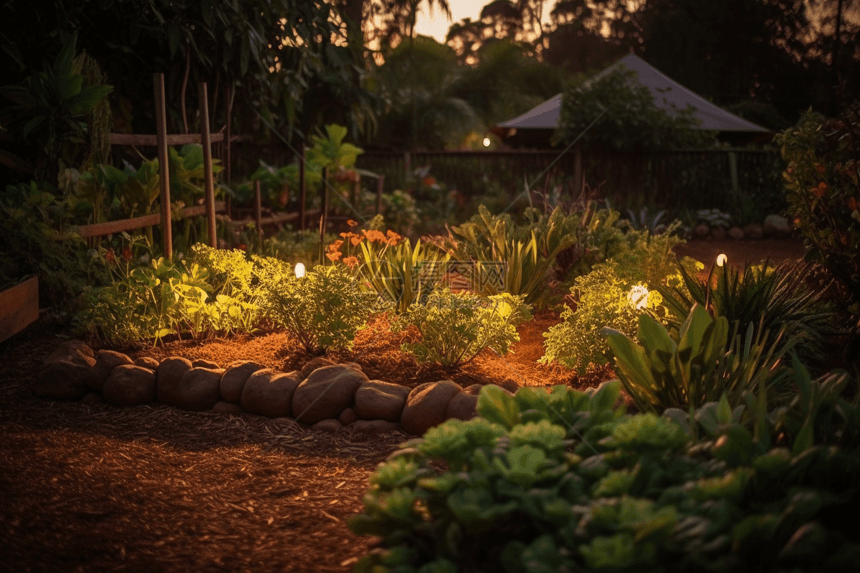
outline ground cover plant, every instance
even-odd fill
[[[849,567],[860,554],[860,545],[839,513],[857,505],[860,465],[850,449],[829,447],[804,435],[804,430],[789,435],[779,433],[792,416],[784,409],[769,423],[763,396],[748,413],[735,417],[725,401],[711,405],[694,429],[651,413],[631,416],[612,407],[620,388],[617,382],[605,384],[591,395],[556,386],[550,393],[525,389],[510,397],[499,388],[485,387],[478,400],[481,417],[466,422],[452,420],[403,445],[371,478],[364,513],[349,520],[356,534],[381,536],[383,542],[356,565],[354,571],[591,571],[690,570],[726,571],[747,568],[800,571]],[[805,418],[805,429],[833,411],[838,386],[845,387],[846,375],[806,384],[807,395],[825,393],[831,400]],[[839,424],[843,430],[856,423],[857,404],[839,403],[852,421]],[[446,464],[446,470],[433,470],[439,460]]]

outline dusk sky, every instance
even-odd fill
[[[479,18],[482,8],[492,0],[448,0],[451,11],[451,21],[435,6],[431,17],[425,4],[422,3],[416,26],[416,33],[433,37],[438,41],[444,43],[447,32],[451,24],[468,17],[474,20]],[[555,2],[546,2],[543,21],[549,22],[549,14]]]

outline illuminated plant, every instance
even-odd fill
[[[506,293],[485,298],[471,293],[452,293],[448,288],[431,292],[424,304],[415,303],[392,324],[393,330],[401,330],[414,325],[422,336],[420,342],[403,344],[403,350],[413,355],[419,363],[437,363],[446,366],[458,366],[471,361],[486,347],[503,356],[520,339],[515,326],[531,318],[530,307],[523,303],[523,297],[512,296]]]

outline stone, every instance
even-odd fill
[[[301,422],[312,424],[324,420],[338,417],[348,407],[352,404],[356,392],[363,383],[368,382],[368,378],[360,371],[339,365],[331,365],[317,368],[304,380],[300,383],[293,396],[292,408],[294,417]]]
[[[43,365],[38,371],[32,389],[36,396],[52,399],[79,400],[87,394],[92,384],[93,368],[96,362],[92,349],[81,341],[69,341],[60,345],[47,359]]]
[[[477,416],[476,406],[477,407],[478,396],[464,393],[459,393],[454,395],[448,403],[446,410],[446,419],[455,418],[462,420],[468,420]]]
[[[398,430],[400,426],[396,423],[383,420],[358,420],[349,426],[349,428],[353,433],[378,434]]]
[[[226,414],[239,415],[243,413],[243,409],[237,404],[222,401],[218,401],[212,408],[212,412]]]
[[[341,363],[341,365],[361,371],[363,371],[363,369],[360,364],[353,362],[348,362],[344,363]]]
[[[306,379],[312,372],[318,368],[335,364],[334,362],[324,357],[315,357],[305,364],[301,369],[302,376],[302,380]]]
[[[156,371],[160,364],[159,361],[154,358],[150,357],[141,357],[134,360],[134,365],[139,366],[150,369]]]
[[[747,239],[756,240],[763,239],[764,233],[762,226],[757,224],[751,223],[743,227],[744,234]]]
[[[156,393],[158,402],[172,405],[176,403],[179,385],[184,375],[192,369],[192,364],[188,359],[181,357],[169,357],[161,362],[156,370],[156,374],[157,388]]]
[[[252,361],[239,361],[229,364],[222,376],[220,384],[220,393],[225,402],[239,403],[241,398],[243,389],[247,379],[254,373],[267,367]]]
[[[336,419],[325,419],[313,424],[312,429],[327,432],[333,433],[337,431],[342,428],[341,423]]]
[[[470,395],[478,396],[484,386],[480,384],[473,384],[463,389],[463,393]]]
[[[724,240],[726,236],[726,228],[719,226],[715,226],[711,228],[711,236],[716,240]]]
[[[195,359],[192,363],[193,368],[217,369],[221,367],[215,362],[210,360],[204,359]]]
[[[791,233],[792,229],[788,219],[779,215],[771,214],[766,217],[763,224],[763,232],[765,236],[772,237],[782,237]]]
[[[500,382],[493,382],[493,384],[497,385],[508,391],[509,393],[514,394],[519,390],[520,386],[516,381],[511,378],[507,378]]]
[[[102,394],[106,403],[118,406],[127,407],[148,404],[154,402],[156,398],[156,374],[147,368],[130,364],[118,366],[112,370],[103,387]]]
[[[701,239],[707,238],[710,233],[710,226],[705,223],[700,223],[694,227],[693,231],[693,235],[698,238]]]
[[[745,232],[739,227],[735,226],[730,228],[727,232],[728,237],[734,240],[743,240],[745,237]]]
[[[379,419],[394,422],[399,421],[408,396],[410,392],[409,388],[395,384],[376,380],[371,380],[361,385],[356,392],[354,408],[358,418],[368,420]]]
[[[456,394],[461,393],[461,388],[451,380],[443,380],[436,382],[430,382],[419,385],[410,392],[401,416],[401,425],[406,432],[414,435],[421,436],[429,429],[444,422],[446,418],[446,411],[448,403]]]
[[[338,418],[339,422],[344,426],[347,426],[355,422],[359,419],[354,409],[352,408],[346,408],[340,415]]]
[[[272,418],[289,416],[292,411],[291,407],[294,393],[299,384],[300,372],[286,373],[279,372],[269,369],[264,369],[256,372],[249,377],[244,386],[240,402],[242,409],[246,412]]]
[[[200,368],[192,368],[184,374],[177,387],[172,399],[168,404],[188,411],[210,411],[220,399],[220,382],[222,374],[220,370]]]
[[[81,399],[81,403],[85,405],[90,406],[101,405],[105,403],[104,400],[100,394],[95,392],[89,392]]]
[[[89,386],[91,390],[102,391],[104,385],[113,369],[122,365],[133,365],[134,363],[130,357],[121,353],[109,350],[100,350],[96,357],[96,362],[93,368],[93,374],[89,381]]]

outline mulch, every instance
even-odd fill
[[[361,500],[375,467],[410,436],[397,431],[373,436],[341,432],[329,434],[295,424],[281,424],[258,416],[187,412],[160,405],[123,409],[105,405],[88,406],[78,402],[53,402],[32,397],[28,382],[52,349],[65,339],[64,333],[40,332],[37,327],[0,346],[0,503],[0,563],[9,571],[347,571],[377,540],[352,535],[345,521],[363,509]],[[599,368],[580,378],[560,367],[535,364],[543,353],[543,332],[560,320],[556,314],[544,313],[520,327],[521,340],[505,358],[486,352],[459,370],[421,368],[398,348],[411,334],[391,335],[383,316],[357,337],[354,348],[334,358],[358,362],[369,376],[412,387],[425,381],[449,378],[463,386],[513,377],[522,387],[564,384],[585,389],[613,376],[610,368]],[[310,358],[284,333],[264,333],[203,341],[174,341],[162,347],[135,350],[134,356],[206,358],[222,364],[248,358],[282,370],[294,370]]]

